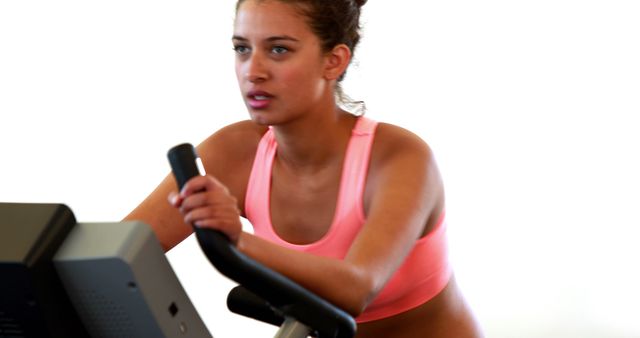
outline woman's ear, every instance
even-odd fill
[[[350,63],[352,54],[348,46],[344,44],[339,44],[326,54],[326,59],[325,78],[328,80],[337,80],[346,70]]]

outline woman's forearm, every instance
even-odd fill
[[[237,246],[239,250],[250,257],[270,268],[286,276],[304,287],[354,316],[359,315],[372,297],[370,284],[364,269],[360,269],[356,266],[344,261],[326,257],[318,256],[285,248],[243,231]]]

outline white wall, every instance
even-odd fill
[[[637,2],[612,0],[470,1],[422,2],[400,0],[371,2],[366,5],[364,40],[344,87],[353,98],[366,100],[370,117],[404,126],[423,136],[435,150],[446,182],[453,262],[461,285],[490,337],[639,337],[640,272],[637,264],[640,190],[640,123],[640,10]],[[222,125],[246,117],[235,83],[231,45],[233,1],[121,1],[96,2],[62,1],[0,1],[0,201],[64,202],[70,206],[80,221],[118,221],[168,173],[165,151],[181,141],[197,143]],[[274,328],[228,313],[223,302],[232,283],[217,274],[204,259],[192,238],[167,254],[184,285],[215,337],[273,336]]]

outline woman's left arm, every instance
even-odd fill
[[[433,153],[425,142],[413,133],[391,125],[381,124],[378,128],[378,132],[371,161],[365,197],[366,222],[353,244],[345,260],[367,272],[367,294],[362,296],[368,304],[379,293],[413,248],[415,242],[434,227],[444,208],[444,191],[441,177]]]

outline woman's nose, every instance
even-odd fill
[[[247,60],[245,66],[245,77],[248,81],[253,82],[258,82],[266,80],[268,77],[268,73],[263,58],[257,53],[253,53]]]

